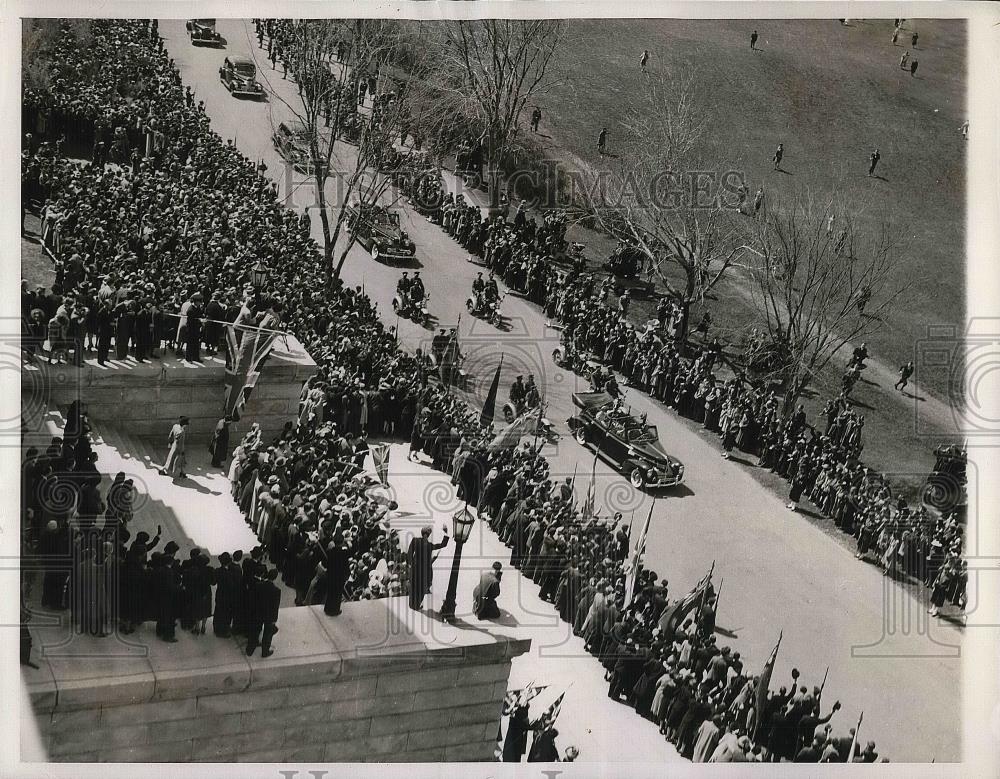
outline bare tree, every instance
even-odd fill
[[[864,230],[856,229],[856,220],[845,216],[837,232],[831,232],[825,215],[814,215],[809,207],[800,203],[784,210],[773,202],[765,215],[750,227],[752,248],[746,266],[752,299],[763,321],[769,344],[777,360],[770,378],[779,380],[784,388],[784,411],[789,413],[808,386],[842,348],[880,327],[907,285],[895,282],[893,272],[901,246],[895,230],[885,220]]]
[[[583,191],[596,225],[642,255],[649,276],[658,278],[684,311],[676,337],[682,342],[686,337],[690,306],[705,300],[747,248],[743,239],[742,218],[738,209],[740,179],[733,166],[707,163],[701,147],[705,114],[696,103],[690,76],[649,82],[641,102],[616,130],[615,152],[606,169],[597,171]]]
[[[563,24],[554,20],[485,19],[453,22],[435,28],[434,66],[421,88],[421,114],[429,125],[425,131],[438,137],[439,148],[448,147],[456,141],[455,131],[470,131],[478,136],[472,154],[481,159],[492,204],[498,205],[501,176],[516,147],[521,115],[529,101],[550,86],[549,69],[553,55],[562,35]]]
[[[414,62],[409,49],[415,42],[401,34],[401,28],[392,20],[376,19],[337,20],[326,19],[292,21],[284,37],[284,55],[298,90],[298,101],[284,101],[272,89],[270,94],[288,106],[295,118],[294,134],[306,153],[295,168],[307,174],[315,187],[315,207],[321,223],[324,255],[331,283],[338,278],[355,239],[349,228],[349,206],[356,204],[364,208],[380,202],[390,190],[394,144],[405,125],[409,73],[394,66],[398,62]],[[378,83],[378,94],[371,94],[371,109],[359,102],[359,86],[371,79]],[[331,194],[326,188],[331,178],[335,185]]]

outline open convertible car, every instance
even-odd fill
[[[320,159],[313,161],[311,151],[311,137],[308,129],[303,123],[292,120],[285,122],[281,122],[272,134],[272,142],[275,148],[283,159],[293,166],[295,171],[309,175],[315,175],[317,168],[329,170],[326,160]]]
[[[348,219],[347,224],[349,230],[355,233],[356,240],[369,251],[374,260],[407,260],[414,257],[416,248],[414,243],[400,225],[399,212],[391,211],[378,204],[363,204],[355,200],[347,206]]]
[[[644,418],[633,415],[630,410],[617,404],[610,394],[603,392],[574,393],[573,402],[580,410],[579,414],[569,419],[568,424],[577,442],[595,449],[607,459],[613,462],[637,489],[675,486],[683,480],[684,466],[680,461],[666,452],[660,443],[656,427],[645,422]]]

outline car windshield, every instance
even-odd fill
[[[216,24],[216,19],[196,19],[192,21],[198,27],[210,29],[214,29]]]
[[[239,63],[235,63],[233,67],[234,71],[241,76],[248,78],[253,78],[255,75],[255,66],[251,63],[245,63],[241,62]]]

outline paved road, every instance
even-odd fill
[[[784,634],[773,683],[785,683],[793,666],[800,668],[804,683],[818,685],[827,663],[830,667],[824,701],[843,700],[843,710],[833,719],[837,732],[845,732],[865,710],[863,738],[875,738],[882,753],[898,761],[956,760],[961,756],[959,629],[927,620],[926,606],[885,580],[874,567],[860,563],[840,544],[785,508],[780,497],[769,493],[746,472],[746,465],[722,460],[714,435],[696,433],[647,398],[629,392],[629,402],[657,425],[666,448],[686,463],[686,486],[662,497],[655,506],[647,547],[647,565],[669,580],[673,595],[685,593],[716,560],[716,579],[723,579],[719,617],[720,643],[731,642],[755,669],[762,664],[782,629]],[[185,81],[205,103],[215,130],[236,143],[249,158],[265,160],[272,175],[282,168],[269,140],[273,122],[289,117],[296,89],[272,70],[255,42],[250,23],[219,20],[219,29],[227,40],[225,51],[191,47],[180,21],[162,21],[160,29]],[[580,380],[557,369],[549,356],[559,333],[544,326],[544,316],[532,305],[509,295],[502,305],[511,327],[502,333],[463,314],[459,332],[470,370],[485,385],[504,352],[503,387],[508,386],[515,373],[533,373],[545,390],[548,412],[564,435],[546,451],[555,473],[577,474],[578,485],[587,478],[594,458],[568,437],[564,422],[573,412],[571,397]],[[467,262],[463,249],[438,228],[404,207],[400,217],[418,246],[417,260],[431,298],[431,308],[443,326],[457,323],[477,267]],[[217,69],[226,53],[253,56],[265,66],[262,81],[277,93],[269,102],[240,101],[230,96],[218,81]],[[364,250],[354,247],[343,272],[347,283],[364,286],[389,324],[394,322],[390,302],[400,270],[375,263]],[[600,507],[635,513],[637,525],[647,513],[649,498],[635,491],[601,461],[596,466]],[[400,321],[401,340],[410,348],[428,341],[432,333]],[[288,183],[281,181],[281,194],[289,193]]]

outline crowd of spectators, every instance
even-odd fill
[[[786,415],[781,397],[764,383],[751,383],[743,370],[724,379],[717,340],[696,349],[685,339],[684,308],[664,296],[658,303],[655,320],[637,325],[629,320],[630,292],[615,296],[611,275],[601,280],[567,255],[565,214],[547,211],[541,223],[528,213],[522,201],[510,220],[504,212],[485,220],[477,205],[446,195],[438,206],[424,212],[508,284],[542,307],[548,316],[561,324],[563,350],[583,366],[589,360],[618,371],[630,385],[720,436],[725,458],[737,451],[756,457],[756,464],[789,481],[789,508],[794,510],[805,497],[841,531],[857,539],[857,557],[876,559],[887,575],[911,577],[931,588],[934,613],[947,601],[964,608],[968,564],[961,558],[964,526],[956,512],[932,513],[922,504],[913,507],[901,496],[894,496],[886,476],[862,462],[865,418],[850,404],[847,391],[826,403],[818,427],[809,424],[802,404]],[[433,202],[434,178],[418,179],[418,202]]]
[[[682,753],[696,760],[848,760],[849,735],[833,735],[820,716],[820,695],[797,682],[767,693],[758,712],[758,681],[731,646],[716,647],[713,598],[706,597],[692,618],[666,631],[657,624],[668,601],[668,582],[643,569],[633,593],[625,593],[631,539],[619,516],[607,522],[577,509],[572,479],[553,483],[546,460],[530,442],[498,447],[474,410],[434,379],[426,356],[401,352],[362,292],[329,284],[318,249],[299,218],[276,202],[275,188],[250,161],[216,135],[162,48],[154,23],[138,20],[93,21],[91,46],[83,51],[67,42],[49,89],[26,91],[25,189],[44,203],[44,241],[61,266],[52,294],[24,291],[23,308],[54,318],[61,307],[76,326],[68,351],[101,350],[101,327],[87,324],[92,308],[109,305],[119,328],[122,304],[150,307],[150,339],[135,337],[137,317],[113,337],[162,349],[183,347],[188,358],[218,347],[222,331],[200,326],[199,318],[255,325],[265,321],[297,334],[320,368],[303,390],[299,417],[270,443],[254,427],[240,440],[228,469],[234,496],[261,543],[248,554],[221,554],[215,567],[199,549],[178,562],[176,543],[128,532],[132,486],[119,479],[102,506],[99,474],[80,408],[70,409],[66,432],[42,454],[29,449],[25,466],[26,555],[45,556],[49,547],[67,543],[81,573],[43,572],[43,605],[71,609],[74,598],[103,604],[111,587],[120,587],[120,614],[97,607],[79,610],[87,630],[100,636],[118,622],[126,631],[155,618],[160,638],[173,641],[174,620],[200,636],[211,613],[216,635],[248,634],[247,650],[269,650],[275,627],[274,581],[278,576],[295,591],[296,604],[322,603],[335,616],[342,600],[404,594],[409,564],[386,517],[394,507],[360,471],[370,433],[408,438],[412,457],[429,459],[512,548],[511,563],[536,583],[607,668],[610,694],[656,722]],[[857,442],[809,430],[800,413],[782,422],[772,398],[737,381],[715,382],[710,353],[690,362],[658,333],[657,365],[640,368],[626,358],[648,334],[630,327],[621,310],[608,307],[584,274],[554,286],[546,254],[564,242],[564,223],[555,215],[540,227],[520,209],[513,220],[482,220],[469,209],[446,203],[439,218],[447,231],[484,251],[492,268],[561,317],[576,348],[598,351],[628,378],[724,436],[724,443],[750,452],[818,498],[832,495],[830,512],[851,528],[903,514],[857,460]],[[66,160],[57,138],[95,139],[90,164]],[[264,261],[271,275],[264,301],[248,290],[250,259]],[[106,160],[96,150],[102,122],[115,140]],[[57,505],[54,482],[70,486],[71,499]],[[871,762],[878,758],[872,743],[852,758]],[[73,77],[98,62],[98,80]],[[218,306],[210,317],[201,312],[199,299]]]

